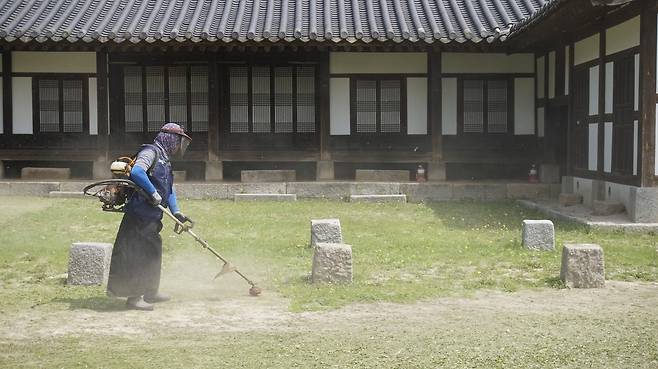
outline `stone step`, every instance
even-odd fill
[[[407,199],[406,195],[400,194],[396,194],[392,195],[350,195],[350,202],[358,202],[379,203],[406,203]]]
[[[625,207],[623,203],[612,201],[593,200],[593,209],[592,214],[595,215],[604,216],[611,215],[619,213],[623,213],[625,211]]]
[[[286,201],[297,201],[297,198],[296,194],[251,194],[241,193],[234,195],[234,201],[277,201],[281,202]]]
[[[49,193],[49,197],[54,198],[87,198],[91,199],[94,197],[89,196],[85,196],[83,192],[73,191],[52,191],[50,192]]]

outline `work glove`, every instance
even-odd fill
[[[188,217],[181,212],[177,212],[173,215],[182,223],[184,223],[188,222],[193,223],[193,221]]]
[[[175,212],[174,216],[179,222],[183,224],[182,227],[180,224],[176,223],[174,227],[174,232],[178,234],[182,233],[182,232],[187,230],[193,228],[194,224],[194,223],[191,219],[180,212]]]
[[[156,207],[161,204],[162,200],[162,198],[158,192],[156,191],[150,195],[150,201],[152,205]]]

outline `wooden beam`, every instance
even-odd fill
[[[3,76],[2,74],[3,82],[3,116],[4,122],[2,122],[3,126],[3,135],[6,137],[13,134],[13,130],[12,99],[12,71],[13,69],[11,55],[11,51],[7,50],[3,50],[2,54]]]
[[[319,80],[319,87],[318,91],[319,97],[319,101],[320,151],[320,156],[321,160],[331,160],[331,156],[329,144],[330,128],[330,90],[329,86],[330,82],[329,75],[329,52],[323,52],[321,61],[318,68]]]
[[[606,53],[605,49],[606,41],[606,33],[604,28],[602,28],[599,34],[599,57],[598,63],[599,67],[598,114],[598,136],[597,141],[598,145],[597,152],[597,177],[603,178],[604,174],[605,150],[605,125],[604,121],[605,101],[605,85],[606,87],[605,79],[610,77],[605,75],[605,59]]]
[[[433,50],[428,53],[429,93],[428,107],[429,127],[429,132],[431,136],[432,144],[432,161],[439,162],[443,159],[442,131],[442,114],[441,97],[442,95],[441,54],[439,50]]]
[[[640,182],[642,187],[650,187],[655,185],[655,138],[656,88],[656,46],[657,36],[656,11],[654,8],[655,1],[645,1],[642,10],[640,24],[640,83],[639,89],[640,107],[641,113],[639,125],[640,144],[639,163],[641,163],[640,172],[641,180]]]

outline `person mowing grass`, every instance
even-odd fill
[[[108,295],[119,297],[127,297],[126,306],[131,309],[150,311],[154,309],[154,303],[167,301],[171,298],[159,291],[162,254],[162,240],[160,235],[163,213],[157,206],[161,205],[168,208],[183,223],[192,221],[179,210],[173,184],[173,174],[170,161],[171,156],[184,154],[191,139],[177,123],[165,123],[155,138],[153,144],[146,144],[141,147],[130,173],[130,179],[150,195],[146,198],[135,193],[126,204],[123,217],[114,245],[107,288]]]

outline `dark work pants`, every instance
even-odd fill
[[[108,285],[107,290],[115,296],[136,296],[154,294],[158,291],[160,280],[162,253],[162,240],[159,233],[162,228],[162,222],[158,220],[146,220],[126,212],[122,220],[113,249]]]

